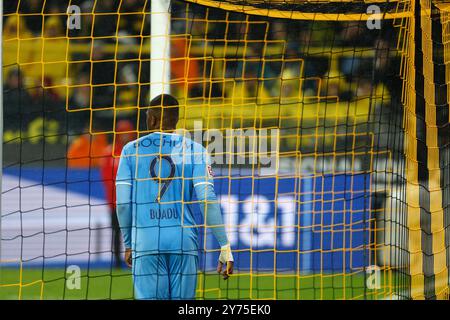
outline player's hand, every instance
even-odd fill
[[[222,273],[224,281],[225,279],[226,281],[233,272],[234,260],[234,259],[232,254],[230,245],[228,244],[221,247],[221,252],[219,258],[217,269],[217,273]]]
[[[129,268],[133,267],[132,266],[132,252],[131,248],[126,248],[125,252],[125,256],[124,258],[126,263]]]

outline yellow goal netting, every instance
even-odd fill
[[[241,1],[233,0],[170,0],[170,23],[166,47],[152,47],[152,40],[151,19],[169,12],[153,12],[151,0],[42,0],[36,1],[10,0],[3,3],[3,177],[2,192],[0,297],[38,299],[132,299],[131,274],[119,264],[123,253],[115,220],[113,187],[115,164],[125,142],[148,133],[145,118],[155,81],[151,76],[152,52],[161,51],[170,83],[163,83],[180,102],[179,129],[184,129],[207,148],[214,160],[215,186],[236,263],[236,272],[226,283],[214,271],[219,248],[200,215],[198,221],[200,247],[197,299],[443,299],[449,295],[449,172],[448,5],[432,0],[322,0],[310,1],[276,0]]]

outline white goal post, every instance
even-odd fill
[[[151,41],[150,84],[150,100],[160,94],[165,93],[170,94],[170,41],[171,25],[170,0],[151,0]]]

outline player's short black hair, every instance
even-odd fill
[[[179,104],[176,98],[169,94],[161,94],[152,99],[150,103],[150,107],[148,111],[150,112],[161,121],[162,129],[175,128],[179,118]]]

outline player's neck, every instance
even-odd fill
[[[174,133],[176,129],[177,128],[163,129],[158,129],[160,128],[156,129],[149,130],[149,133]]]

